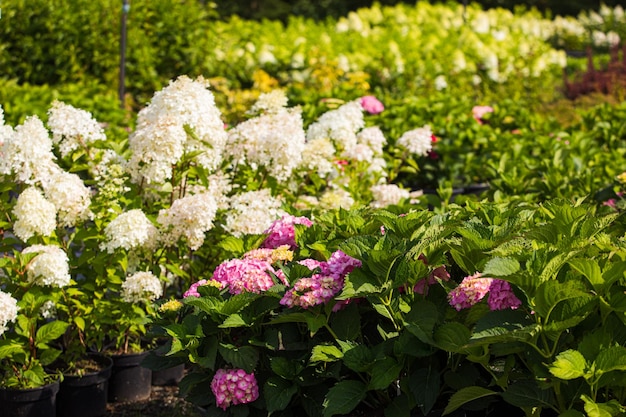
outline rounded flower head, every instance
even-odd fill
[[[156,228],[140,209],[133,209],[118,216],[110,223],[106,226],[104,232],[107,238],[107,243],[102,247],[112,254],[118,248],[129,250],[140,248],[150,249],[156,247],[158,232]]]
[[[491,278],[482,278],[482,273],[478,272],[476,274],[464,278],[462,282],[448,294],[448,302],[458,311],[470,307],[481,301],[488,292],[493,279]]]
[[[295,225],[298,224],[309,227],[313,224],[311,220],[305,217],[298,217],[290,215],[286,215],[281,218],[274,221],[268,229],[263,232],[268,235],[262,245],[264,247],[273,249],[283,245],[288,245],[291,249],[295,249],[297,247],[295,239]]]
[[[397,146],[401,147],[416,155],[427,156],[432,149],[433,138],[433,134],[429,126],[425,126],[420,128],[415,129],[405,132],[397,141]]]
[[[63,171],[59,171],[48,179],[42,182],[46,198],[53,203],[58,210],[58,214],[59,224],[63,226],[74,226],[80,221],[86,220],[91,218],[93,214],[90,210],[91,198],[91,192],[84,184],[78,175]]]
[[[207,192],[197,194],[184,197],[181,199],[175,200],[169,209],[164,209],[160,211],[157,219],[158,223],[162,225],[164,231],[162,239],[167,246],[172,246],[180,239],[184,237],[188,245],[192,250],[196,250],[200,248],[204,242],[206,232],[213,228],[213,222],[218,209],[218,204],[212,193]]]
[[[246,192],[234,195],[230,200],[230,209],[226,216],[226,223],[224,229],[238,238],[245,234],[261,234],[270,227],[273,221],[285,214],[280,208],[282,203],[279,199],[272,196],[269,189],[261,189],[261,190]]]
[[[17,300],[12,297],[11,295],[0,290],[0,336],[7,330],[7,326],[9,322],[14,322],[17,317],[19,308],[17,305]]]
[[[490,106],[474,106],[472,109],[472,113],[473,117],[479,124],[483,124],[483,122],[482,118],[485,114],[490,113],[491,113],[495,110]]]
[[[131,303],[144,301],[148,300],[152,301],[160,297],[163,291],[160,281],[157,277],[150,272],[138,272],[126,278],[122,285],[122,297],[124,301]]]
[[[383,103],[379,101],[376,97],[369,95],[361,97],[360,102],[361,105],[366,112],[370,114],[377,114],[381,113],[384,109]]]
[[[261,293],[272,287],[275,283],[271,274],[277,274],[272,266],[268,261],[264,260],[248,258],[243,259],[234,259],[221,263],[215,270],[212,279],[228,287],[230,294],[239,294],[243,292]]]
[[[489,288],[488,304],[491,310],[517,309],[523,303],[515,295],[512,290],[510,283],[506,281],[498,279],[494,279]]]
[[[247,374],[243,369],[218,369],[211,383],[211,388],[216,400],[216,405],[224,410],[231,405],[245,404],[255,401],[259,395],[257,382],[254,373]]]
[[[220,289],[224,286],[217,281],[211,280],[202,279],[190,285],[189,289],[183,294],[183,298],[192,297],[199,297],[201,296],[198,290],[198,287],[203,286],[212,286]]]
[[[16,220],[13,226],[15,235],[25,242],[34,235],[49,236],[54,232],[56,226],[56,209],[55,205],[47,200],[37,188],[31,187],[25,190],[21,193],[13,210]]]
[[[74,107],[63,103],[59,101],[54,101],[51,107],[48,111],[48,126],[53,134],[52,141],[59,146],[59,151],[64,157],[73,151],[82,147],[92,142],[100,140],[107,140],[103,129],[89,112]]]
[[[392,205],[397,205],[403,200],[410,198],[410,191],[401,188],[395,184],[377,184],[369,188],[373,195],[373,201],[369,204],[373,207],[378,208],[383,208]]]
[[[59,246],[45,245],[34,245],[24,249],[21,254],[38,253],[29,263],[27,269],[27,275],[29,282],[42,286],[59,287],[59,288],[67,286],[70,282],[71,278],[69,272],[69,260],[67,254]]]

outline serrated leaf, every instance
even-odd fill
[[[241,314],[232,314],[226,318],[219,326],[221,328],[228,328],[249,327],[250,325],[250,323],[249,323],[245,320]]]
[[[445,351],[460,353],[465,353],[468,344],[470,340],[470,330],[459,322],[448,322],[436,329],[434,335],[434,341],[437,347]]]
[[[482,387],[476,386],[472,386],[463,388],[452,395],[448,403],[443,412],[442,416],[449,414],[462,406],[467,403],[480,398],[483,398],[494,395],[499,395],[499,393]]]
[[[323,417],[329,417],[340,414],[348,414],[358,406],[366,397],[366,387],[364,383],[360,381],[350,380],[339,382],[332,387],[327,394],[323,403]]]
[[[614,371],[626,371],[626,347],[620,346],[614,346],[607,349],[603,349],[599,352],[597,357],[594,362],[595,366],[595,372],[602,372],[604,373]]]
[[[438,372],[432,367],[420,368],[409,376],[410,389],[417,404],[423,414],[427,416],[437,400],[439,394],[441,378]]]
[[[331,345],[317,345],[313,347],[310,359],[312,363],[313,362],[334,362],[342,358],[343,354],[340,349],[335,346]]]
[[[371,369],[371,377],[368,385],[368,389],[373,390],[381,390],[385,389],[398,379],[402,368],[395,359],[388,357],[375,362]]]
[[[552,391],[545,389],[541,389],[536,381],[519,381],[511,384],[507,388],[501,395],[506,402],[520,408],[529,407],[539,407],[548,408],[552,406],[553,402],[553,398]]]
[[[297,391],[297,386],[290,382],[279,377],[273,376],[268,379],[264,385],[264,395],[268,413],[270,413],[286,409],[290,402],[292,397]]]
[[[259,359],[259,354],[257,350],[250,346],[245,346],[237,347],[233,345],[220,344],[218,349],[220,354],[225,360],[235,368],[240,368],[249,373],[253,372]]]
[[[411,310],[405,317],[405,327],[410,333],[414,335],[420,340],[425,343],[433,344],[433,331],[439,320],[439,314],[437,308],[433,302],[421,300],[411,305]]]
[[[624,413],[624,407],[615,400],[612,400],[607,403],[597,403],[590,398],[586,395],[582,395],[581,398],[584,403],[584,409],[588,417],[613,417],[621,415]]]
[[[38,347],[49,343],[55,340],[64,334],[69,325],[68,323],[58,320],[53,321],[43,325],[37,330],[35,338],[35,345]]]
[[[560,353],[549,367],[550,373],[558,378],[565,380],[570,380],[585,376],[588,368],[587,363],[583,355],[579,352],[573,349],[569,349]]]
[[[572,269],[577,271],[584,276],[585,276],[596,292],[603,293],[604,280],[602,274],[600,267],[596,261],[591,259],[575,258],[577,259],[571,259],[568,263]]]
[[[375,356],[371,350],[367,346],[363,345],[358,345],[347,351],[343,354],[343,361],[344,365],[353,370],[357,372],[364,372],[368,370],[373,364],[375,360]]]
[[[485,265],[483,272],[483,276],[486,276],[495,278],[504,277],[516,273],[520,268],[520,264],[516,259],[508,257],[503,258],[501,257],[496,257],[489,260]]]

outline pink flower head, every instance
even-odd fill
[[[279,303],[288,307],[298,306],[306,309],[316,305],[328,303],[343,287],[344,281],[342,277],[315,274],[309,278],[301,278],[295,282],[293,288],[287,291]]]
[[[428,277],[420,280],[416,283],[413,289],[414,292],[423,295],[428,295],[428,287],[436,283],[438,279],[443,281],[447,281],[450,279],[450,275],[444,264],[432,270]],[[426,258],[423,254],[420,254],[418,258],[420,260],[426,265],[428,265],[428,262]]]
[[[247,374],[243,369],[218,369],[211,383],[211,388],[216,400],[216,405],[224,410],[231,405],[245,404],[255,401],[259,395],[257,382],[254,373]]]
[[[603,202],[603,205],[613,208],[617,207],[616,206],[616,199],[608,199],[607,201]]]
[[[491,278],[482,278],[480,271],[471,276],[465,277],[461,283],[454,289],[448,293],[448,298],[449,304],[459,311],[463,309],[471,307],[481,301],[488,292],[493,279]]]
[[[295,240],[295,226],[293,225],[300,224],[309,227],[313,224],[311,220],[305,217],[298,217],[290,215],[287,215],[273,222],[270,226],[264,233],[268,235],[262,246],[265,248],[269,248],[274,249],[283,245],[289,245],[290,249],[295,249],[297,246]]]
[[[351,272],[356,268],[362,265],[361,261],[351,257],[340,250],[338,250],[332,254],[326,264],[328,274],[339,277],[344,277]]]
[[[187,291],[183,294],[183,298],[186,298],[191,296],[194,297],[200,297],[200,295],[197,289],[199,286],[204,285],[208,282],[205,278],[201,280],[196,282],[192,284],[191,285]]]
[[[364,96],[360,98],[360,103],[364,111],[370,114],[377,114],[381,113],[384,109],[383,103],[379,101],[376,97],[370,95]]]
[[[489,288],[488,304],[491,310],[517,309],[522,303],[515,295],[512,290],[509,282],[498,279],[494,279]]]
[[[483,124],[483,122],[482,118],[485,114],[490,113],[491,113],[495,110],[490,106],[474,106],[472,109],[472,113],[474,118],[479,124]]]
[[[239,294],[243,292],[261,293],[272,287],[275,283],[271,274],[276,274],[276,272],[270,263],[266,260],[252,259],[234,259],[221,263],[215,270],[212,279],[228,287],[230,294]]]

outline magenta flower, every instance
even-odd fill
[[[198,287],[207,283],[207,279],[203,279],[201,280],[196,282],[192,284],[186,292],[184,292],[183,297],[184,298],[191,297],[189,296],[196,297],[200,297],[200,295],[198,291],[197,290]]]
[[[241,369],[218,369],[211,383],[211,388],[216,400],[216,405],[224,410],[231,405],[245,404],[255,401],[259,395],[257,382],[254,373],[249,374]]]
[[[362,264],[361,261],[351,257],[340,250],[335,251],[327,261],[326,266],[330,275],[343,277],[354,270],[354,268],[361,267]],[[324,274],[324,267],[322,270]]]
[[[515,295],[512,290],[509,282],[498,279],[494,279],[489,288],[488,304],[491,310],[517,309],[522,303]]]
[[[283,245],[289,245],[290,249],[295,249],[297,246],[295,240],[295,224],[301,224],[309,227],[313,224],[311,220],[305,217],[298,217],[290,215],[287,215],[273,222],[270,226],[264,233],[268,235],[262,246],[265,248],[269,248],[273,249]]]
[[[272,287],[275,283],[271,274],[276,274],[276,272],[270,263],[266,260],[252,259],[234,259],[221,263],[215,270],[212,279],[228,287],[230,294],[239,294],[243,292],[261,293]]]
[[[301,278],[295,282],[293,287],[287,291],[279,303],[288,307],[298,306],[305,309],[316,305],[328,303],[336,294],[340,292],[343,287],[344,281],[343,277],[330,276],[318,274],[314,274],[311,278]]]
[[[482,278],[480,271],[471,276],[465,277],[461,283],[448,294],[448,298],[449,304],[459,311],[463,309],[471,307],[481,301],[488,292],[493,279],[491,278]]]
[[[370,114],[377,114],[381,113],[384,109],[383,103],[379,101],[376,97],[370,95],[364,96],[360,98],[360,103],[364,111]]]
[[[490,106],[474,106],[472,109],[472,113],[474,118],[479,124],[483,124],[484,123],[482,119],[482,118],[485,114],[493,112],[495,110]]]

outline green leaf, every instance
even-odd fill
[[[313,362],[334,362],[342,358],[343,354],[340,349],[335,346],[331,345],[317,345],[313,347],[310,360]]]
[[[348,305],[343,309],[333,314],[330,325],[337,338],[341,340],[355,340],[361,335],[361,316],[359,313],[358,306],[354,303]]]
[[[595,368],[595,372],[600,372],[604,373],[614,371],[626,371],[626,347],[620,346],[614,346],[607,349],[603,349],[599,352],[597,357],[594,362]]]
[[[499,395],[499,393],[479,386],[472,386],[463,388],[452,395],[442,415],[447,415],[459,408],[465,404],[474,400],[494,395]]]
[[[418,300],[411,306],[411,310],[405,317],[405,326],[408,331],[424,343],[434,344],[433,333],[434,328],[439,321],[439,314],[436,305],[429,301]]]
[[[507,276],[516,273],[520,268],[520,264],[516,259],[508,257],[503,258],[499,257],[496,257],[489,260],[485,265],[483,271],[483,275],[486,276],[496,278]]]
[[[565,380],[570,380],[585,376],[588,368],[587,363],[583,355],[578,351],[570,349],[562,352],[558,355],[553,363],[549,367],[549,371],[558,378]]]
[[[39,357],[39,361],[43,366],[47,366],[54,362],[60,355],[62,351],[58,349],[49,348],[42,351]]]
[[[591,259],[578,258],[572,259],[567,263],[571,266],[570,267],[585,276],[596,292],[603,293],[604,280],[602,274],[600,267],[596,261]]]
[[[36,333],[35,340],[35,346],[38,347],[45,345],[55,340],[65,333],[66,329],[68,328],[69,324],[62,321],[56,320],[45,324],[38,329]]]
[[[435,403],[438,397],[440,388],[440,374],[431,366],[427,368],[420,368],[410,375],[409,380],[411,393],[412,393],[423,415],[428,415]]]
[[[248,327],[251,325],[239,314],[233,314],[229,316],[218,326],[221,328],[233,328],[244,327]]]
[[[448,322],[437,328],[434,335],[434,339],[436,346],[445,351],[459,353],[464,353],[470,340],[470,330],[462,324],[457,322]]]
[[[219,247],[230,253],[235,256],[238,256],[244,253],[245,249],[244,248],[244,243],[242,239],[232,236],[228,236],[218,243]]]
[[[268,379],[264,385],[264,395],[268,412],[270,413],[286,409],[290,402],[292,397],[297,391],[297,386],[277,376],[273,376]]]
[[[590,398],[586,395],[582,395],[581,398],[584,403],[584,409],[588,417],[611,417],[623,415],[626,410],[620,403],[615,400],[612,400],[606,403],[597,403]]]
[[[249,373],[253,372],[259,359],[259,354],[256,349],[250,346],[246,346],[236,347],[233,345],[219,344],[219,352],[224,359],[226,361],[234,367],[243,369]]]
[[[368,385],[368,389],[373,390],[382,390],[388,388],[393,382],[397,380],[402,369],[401,365],[394,359],[390,357],[387,357],[383,359],[376,361],[371,368],[371,377]]]
[[[553,403],[553,398],[552,391],[540,388],[536,381],[521,381],[510,384],[502,394],[502,398],[508,403],[520,408],[529,407],[538,407],[549,408]]]
[[[0,359],[9,358],[16,353],[20,353],[24,351],[24,346],[17,341],[7,340],[0,340]]]
[[[329,417],[340,414],[348,414],[358,406],[366,397],[366,387],[363,382],[354,380],[340,381],[330,389],[325,398],[323,404],[323,417]]]

